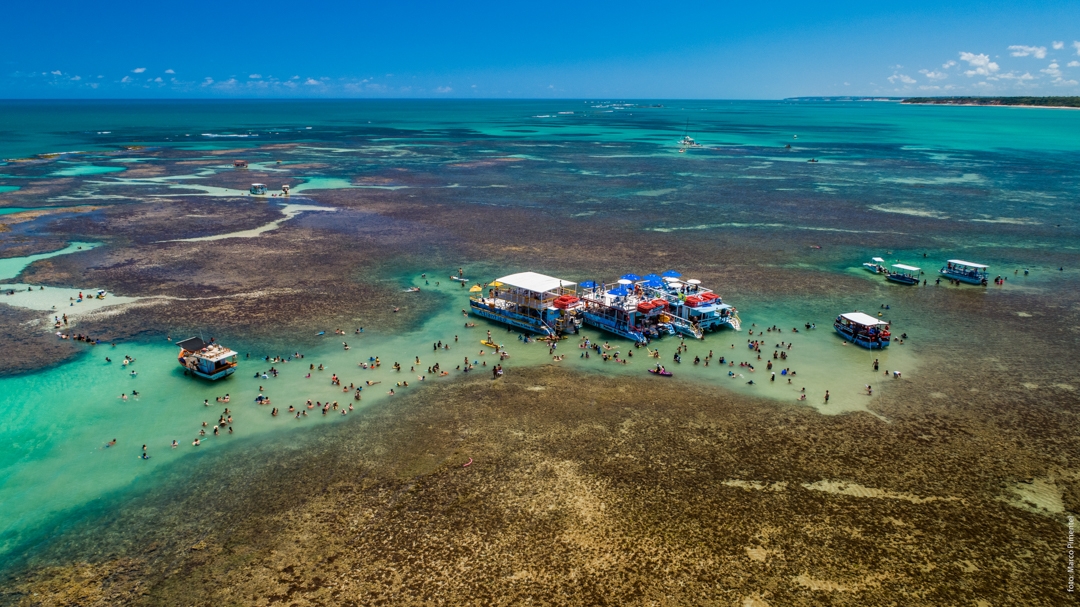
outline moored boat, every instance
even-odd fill
[[[221,379],[235,372],[237,364],[237,352],[216,343],[212,338],[210,342],[204,342],[200,337],[192,337],[177,343],[180,350],[178,358],[179,364],[185,368],[186,372],[205,379],[214,380]]]
[[[901,284],[910,285],[918,285],[920,281],[921,270],[920,268],[904,264],[893,264],[892,269],[887,272],[886,277],[887,280]]]
[[[889,323],[864,313],[853,312],[839,315],[834,322],[834,327],[837,332],[848,341],[869,349],[883,349],[889,345],[891,338],[891,334],[889,330]]]
[[[862,264],[865,269],[876,274],[884,274],[888,271],[885,266],[885,260],[880,257],[873,257],[871,261]]]
[[[528,332],[552,337],[565,333],[576,333],[581,321],[577,316],[582,305],[574,290],[576,283],[532,272],[523,272],[500,278],[489,284],[486,298],[482,290],[470,298],[470,311],[474,314]]]
[[[988,283],[988,274],[987,270],[989,266],[960,260],[948,260],[947,265],[938,271],[941,275],[954,280],[971,284],[986,286]]]

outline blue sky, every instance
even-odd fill
[[[313,97],[724,98],[761,99],[816,95],[1005,94],[1080,95],[1080,1],[1001,2],[992,0],[947,2],[769,2],[454,2],[278,1],[96,2],[58,0],[51,2],[10,2],[4,10],[6,26],[0,40],[0,98],[237,97]]]

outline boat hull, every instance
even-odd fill
[[[902,275],[897,275],[891,274],[886,276],[887,280],[896,283],[906,285],[917,285],[921,282],[918,278]]]
[[[614,334],[627,339],[641,343],[648,343],[647,337],[642,333],[614,323],[603,317],[593,313],[585,312],[582,316],[583,323],[603,331]]]
[[[471,301],[470,306],[471,313],[486,319],[532,333],[548,336],[555,336],[556,334],[554,330],[537,319],[535,319],[499,310],[492,310],[487,306]]]
[[[884,339],[878,339],[872,341],[849,330],[844,325],[834,324],[834,328],[839,335],[848,341],[865,348],[870,349],[883,349],[888,346],[890,341],[888,338]]]
[[[221,368],[212,373],[208,373],[198,368],[189,368],[181,361],[181,365],[186,371],[195,376],[206,380],[215,381],[226,377],[232,374],[236,371],[236,364]]]
[[[986,286],[987,284],[987,279],[982,276],[973,276],[966,274],[960,274],[943,271],[938,272],[943,276],[951,279],[970,284]]]

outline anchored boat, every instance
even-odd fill
[[[711,332],[728,327],[738,332],[741,328],[741,323],[736,308],[723,302],[721,297],[712,290],[701,286],[701,280],[691,279],[684,282],[679,280],[678,272],[668,271],[659,281],[649,275],[640,285],[648,293],[668,302],[671,316],[668,320],[678,332],[701,339],[705,332]]]
[[[885,266],[885,260],[880,257],[873,257],[871,262],[864,263],[862,264],[865,269],[876,274],[884,274],[888,272]]]
[[[908,285],[918,285],[920,281],[921,269],[913,266],[902,264],[892,264],[894,269],[887,272],[886,276],[887,280],[898,283]]]
[[[564,333],[575,333],[582,322],[578,315],[581,308],[581,301],[575,294],[576,283],[532,272],[523,272],[500,278],[488,285],[487,297],[482,290],[470,298],[470,309],[473,314],[529,332],[549,337],[554,337]]]
[[[849,341],[869,349],[883,349],[889,345],[891,337],[888,327],[889,323],[864,313],[854,312],[839,315],[834,322],[836,332]]]
[[[209,343],[196,336],[177,343],[180,349],[178,361],[188,372],[205,379],[216,380],[232,374],[236,369],[237,363],[236,358],[238,353],[216,343],[212,339]]]
[[[986,286],[988,283],[988,274],[987,270],[989,266],[960,260],[949,260],[946,266],[940,269],[939,273],[948,278],[971,284]]]

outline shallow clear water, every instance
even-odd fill
[[[374,168],[419,169],[437,174],[430,189],[464,188],[481,203],[546,209],[567,218],[632,219],[647,234],[678,234],[689,241],[738,233],[778,239],[809,233],[828,239],[851,238],[858,253],[793,259],[789,269],[874,280],[870,296],[787,297],[781,300],[736,299],[744,332],[714,334],[691,346],[680,365],[671,361],[677,341],[669,337],[654,344],[676,377],[661,382],[701,381],[794,404],[805,386],[809,405],[827,414],[864,409],[871,400],[863,386],[889,390],[885,369],[902,371],[906,382],[919,380],[918,346],[896,344],[884,353],[843,345],[830,326],[835,313],[858,308],[875,314],[885,302],[900,331],[930,338],[934,321],[919,315],[917,290],[886,284],[857,266],[874,254],[920,266],[932,274],[945,254],[973,255],[1000,268],[1027,265],[1029,251],[1076,251],[1076,214],[1080,177],[1075,160],[1080,112],[1009,108],[957,108],[880,103],[662,102],[663,108],[612,109],[610,105],[577,101],[473,102],[0,102],[0,130],[14,134],[0,141],[0,156],[8,158],[71,150],[111,150],[133,144],[216,150],[300,142],[282,165],[252,163],[252,170],[276,170],[293,162],[324,162],[329,168],[298,174],[294,194],[308,191],[314,200],[327,189],[413,187],[392,183],[357,183]],[[340,414],[293,419],[284,410],[310,400],[356,403],[328,381],[337,372],[345,382],[383,381],[363,391],[362,409],[386,401],[388,389],[403,379],[418,389],[417,376],[436,360],[453,374],[464,357],[491,365],[495,357],[479,343],[489,329],[511,354],[505,367],[555,363],[589,372],[642,374],[654,362],[637,349],[630,365],[582,358],[574,336],[559,345],[565,360],[553,363],[544,344],[522,344],[500,327],[475,318],[473,330],[463,327],[466,295],[456,283],[426,284],[416,276],[431,268],[414,268],[399,286],[415,285],[446,298],[440,313],[409,334],[387,335],[370,326],[364,334],[329,335],[300,362],[280,363],[281,376],[264,380],[251,375],[271,366],[261,360],[261,345],[227,344],[251,355],[232,378],[213,384],[184,377],[169,341],[94,346],[73,362],[0,381],[0,509],[0,554],[50,519],[110,492],[155,481],[154,471],[191,452],[202,421],[214,422],[225,407],[213,399],[230,392],[236,435],[209,436],[200,450],[219,450],[240,436],[287,442],[292,431],[340,421]],[[51,176],[91,176],[96,190],[86,198],[107,204],[110,186],[155,187],[153,195],[233,196],[244,191],[199,183],[214,172],[232,170],[228,162],[180,176],[127,178],[115,164],[129,159],[88,155],[50,166]],[[748,332],[775,325],[782,330],[764,334],[765,343],[794,342],[790,359],[778,365],[797,371],[790,386],[782,375],[773,383],[765,366],[773,348],[764,348],[761,361],[746,347]],[[7,303],[37,310],[50,319],[53,298],[75,312],[128,301],[114,296],[78,307],[62,288],[12,295]],[[0,281],[14,282],[29,263],[94,245],[76,242],[55,253],[0,260]],[[887,249],[882,240],[905,230],[926,230],[925,245],[939,258],[926,261],[923,249]],[[521,161],[477,183],[458,170],[496,156]],[[1008,286],[1036,294],[1053,281],[1037,272]],[[686,130],[709,149],[679,153],[674,143]],[[896,225],[867,229],[859,224],[860,212],[896,220]],[[629,343],[587,330],[584,335],[630,353]],[[252,402],[261,384],[282,416]],[[390,370],[394,360],[408,365],[420,355],[417,372]],[[256,237],[264,227],[206,238]],[[368,372],[356,364],[380,355],[382,368]],[[507,272],[491,268],[472,276],[485,281]],[[691,363],[712,349],[715,357],[708,367]],[[433,354],[431,345],[440,339],[453,349]],[[612,272],[667,270],[639,265]],[[720,355],[736,361],[735,368],[716,364]],[[737,284],[716,286],[727,299]],[[328,367],[307,378],[309,363]],[[953,231],[956,225],[977,225],[977,231]],[[14,189],[21,176],[0,177]],[[125,354],[137,358],[129,368],[120,364]],[[571,280],[614,278],[566,275]],[[145,443],[152,458],[138,459]],[[791,143],[791,157],[776,152]],[[287,221],[304,221],[313,211]]]

